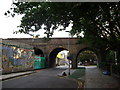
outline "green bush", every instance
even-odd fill
[[[120,64],[116,64],[118,65],[112,65],[112,73],[116,74],[120,76]]]
[[[99,64],[99,68],[101,69],[110,71],[110,63],[106,62],[102,62],[100,63]]]

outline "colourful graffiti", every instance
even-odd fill
[[[12,72],[21,71],[29,69],[32,69],[33,68],[34,58],[33,54],[34,54],[32,49],[26,49],[22,48],[18,47],[20,48],[13,46],[7,46],[3,45],[2,48],[2,66],[3,72],[6,72],[4,73],[8,72]]]

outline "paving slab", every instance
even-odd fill
[[[91,67],[93,68],[87,67],[86,67],[85,82],[85,83],[84,87],[87,88],[120,88],[120,84],[119,80],[109,75],[104,75],[101,70],[96,67]]]

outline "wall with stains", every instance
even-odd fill
[[[22,47],[18,46],[11,44],[13,45],[9,44],[6,44],[2,43],[2,48],[0,45],[0,47],[2,51],[2,73],[19,72],[17,71],[20,71],[33,70],[34,56],[33,50],[32,48],[30,49],[31,48],[27,49],[29,48],[25,48],[30,46]]]

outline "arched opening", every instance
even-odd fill
[[[49,67],[54,67],[60,65],[59,60],[58,59],[60,58],[57,58],[58,53],[64,50],[67,50],[63,48],[57,48],[55,49],[50,53],[49,58]]]
[[[62,51],[61,51],[57,54],[56,59],[56,68],[68,68],[69,63],[68,60],[68,52],[70,51],[64,50]]]
[[[42,50],[38,48],[34,47],[33,50],[34,48],[34,54],[39,56],[44,57],[44,54]]]
[[[97,65],[98,61],[98,58],[96,53],[93,49],[87,48],[83,48],[85,49],[80,50],[78,54],[77,55],[77,65],[78,67],[83,66],[96,65]]]
[[[41,69],[46,68],[46,58],[44,57],[44,53],[42,52],[43,51],[38,48],[34,47],[34,69]]]

